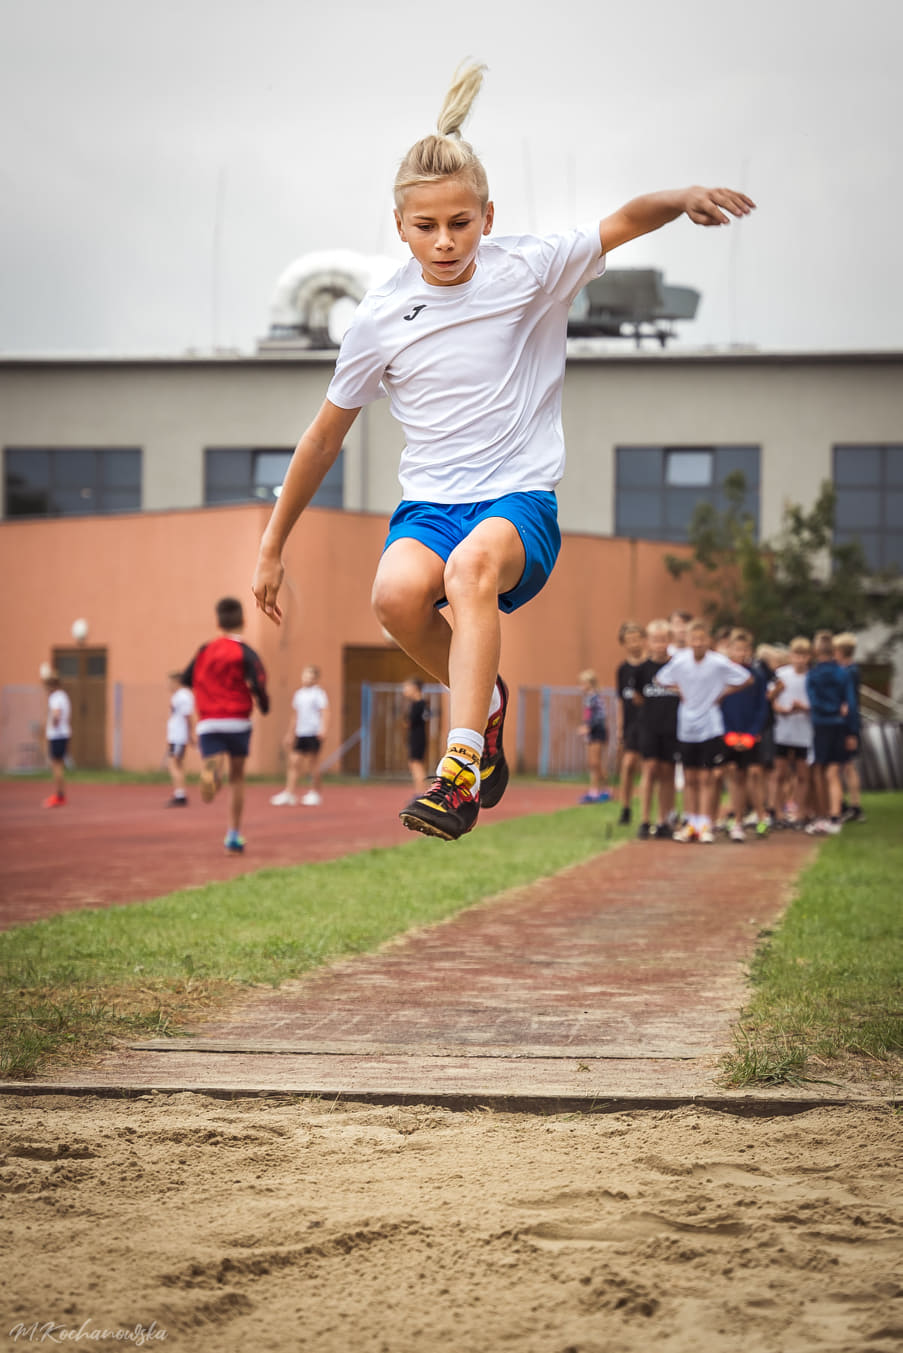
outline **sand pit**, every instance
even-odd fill
[[[181,1092],[130,1099],[0,1095],[0,1175],[4,1248],[1,1336],[8,1346],[52,1341],[165,1348],[340,1353],[640,1353],[680,1351],[889,1353],[903,1344],[903,1116],[883,1107],[816,1108],[793,1116],[741,1117],[702,1108],[551,1117],[251,1098],[227,1101]]]

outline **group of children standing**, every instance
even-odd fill
[[[854,661],[855,636],[821,632],[812,640],[796,637],[786,651],[762,648],[754,655],[752,634],[742,627],[726,631],[714,642],[708,624],[676,612],[670,621],[656,619],[644,628],[628,621],[618,634],[626,655],[615,676],[620,713],[619,730],[621,825],[630,823],[635,785],[639,777],[640,837],[712,843],[720,826],[733,842],[745,842],[749,828],[762,837],[775,825],[802,827],[812,834],[837,833],[843,820],[862,820],[856,759],[859,735],[858,671]],[[683,781],[683,811],[679,820],[675,810],[677,776]]]

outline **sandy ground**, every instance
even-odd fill
[[[793,1116],[743,1117],[702,1108],[548,1117],[281,1099],[224,1100],[177,1092],[132,1100],[0,1095],[0,1243],[3,1248],[0,1347],[37,1342],[214,1350],[314,1350],[318,1353],[648,1353],[653,1350],[885,1353],[903,1346],[903,1115],[885,1107],[816,1108]]]

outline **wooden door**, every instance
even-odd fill
[[[391,683],[400,686],[410,677],[417,677],[428,685],[434,680],[420,668],[399,648],[386,646],[351,646],[343,648],[343,688],[342,737],[344,741],[353,736],[362,725],[361,688],[364,683]],[[375,748],[376,755],[371,757],[370,773],[375,776],[407,773],[404,726],[399,721],[398,746],[391,755],[380,749],[381,743]],[[356,744],[347,751],[342,762],[342,773],[355,775],[360,774],[360,747]],[[433,741],[439,737],[438,721],[431,721],[428,757],[433,755]]]
[[[52,655],[53,665],[72,704],[72,736],[68,753],[76,767],[103,768],[108,765],[106,746],[107,676],[107,649],[98,647],[78,646],[54,649]]]

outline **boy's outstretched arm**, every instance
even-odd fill
[[[326,399],[297,445],[279,496],[261,540],[252,588],[258,607],[276,624],[280,623],[282,613],[276,599],[284,574],[282,551],[293,526],[316,492],[325,475],[339,454],[344,440],[360,409],[341,409]]]
[[[652,232],[685,214],[696,224],[706,226],[717,226],[729,224],[729,214],[739,218],[748,214],[757,205],[745,194],[731,189],[694,186],[685,189],[667,190],[643,195],[632,200],[600,222],[600,239],[602,252],[606,253],[631,240]]]

